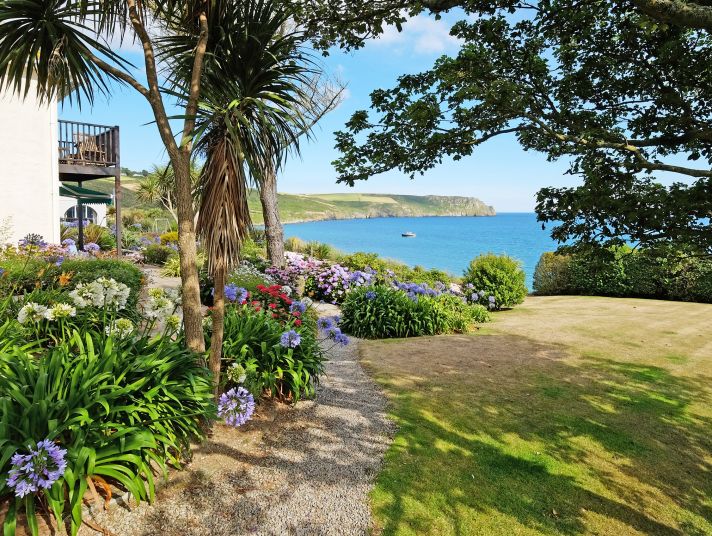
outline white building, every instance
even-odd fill
[[[81,198],[84,217],[92,222],[107,225],[106,197],[88,195],[87,189],[91,189],[91,180],[102,177],[114,177],[119,181],[118,128],[64,121],[57,119],[57,101],[41,102],[32,87],[24,99],[8,92],[0,92],[0,115],[3,119],[3,127],[0,132],[0,244],[15,243],[29,233],[39,234],[49,243],[60,243],[60,221],[77,221],[77,197]],[[60,185],[70,186],[72,197],[60,196]]]

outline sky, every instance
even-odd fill
[[[290,158],[279,178],[279,191],[291,193],[327,193],[342,192],[474,196],[495,207],[498,212],[533,212],[536,191],[543,186],[574,185],[576,178],[566,175],[567,162],[547,162],[544,154],[524,151],[513,137],[498,137],[477,148],[473,155],[458,162],[447,161],[413,180],[396,171],[373,177],[352,187],[336,183],[336,173],[330,163],[339,156],[334,147],[334,132],[341,129],[354,111],[368,108],[371,90],[394,86],[399,75],[427,70],[440,55],[458,52],[458,41],[448,34],[453,18],[438,21],[422,15],[409,20],[401,33],[391,27],[377,40],[369,42],[365,48],[348,53],[334,51],[322,61],[327,70],[347,85],[345,98],[339,107],[324,118],[315,129],[314,139],[303,145],[301,158]],[[122,166],[135,170],[150,169],[153,165],[167,163],[167,156],[161,142],[147,101],[131,88],[116,86],[109,98],[99,97],[93,107],[81,107],[65,103],[60,108],[60,118],[120,126]],[[124,55],[137,66],[142,65],[142,57],[135,44],[124,44]],[[138,67],[135,74],[141,78],[143,69]],[[177,115],[180,111],[168,111]]]

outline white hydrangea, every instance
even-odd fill
[[[17,319],[22,325],[28,322],[39,322],[48,318],[48,308],[34,302],[29,302],[20,309]]]
[[[202,320],[202,326],[209,331],[211,331],[213,326],[213,324],[212,317],[208,316],[204,316]]]
[[[70,317],[76,316],[76,309],[74,306],[64,303],[57,303],[48,310],[46,317],[49,320],[55,320]]]
[[[133,333],[134,329],[134,325],[132,321],[128,319],[124,318],[118,319],[110,325],[106,326],[105,331],[107,335],[112,335],[120,339],[128,336]]]

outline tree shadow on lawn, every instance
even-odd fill
[[[712,534],[712,393],[710,377],[676,377],[663,368],[595,356],[571,357],[563,346],[547,345],[515,335],[468,337],[437,337],[393,345],[369,345],[364,352],[366,364],[386,388],[400,429],[372,496],[375,512],[385,534],[405,533],[426,534],[553,534],[629,534],[635,531],[654,535]]]

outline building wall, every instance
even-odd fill
[[[16,242],[28,233],[39,233],[47,242],[58,243],[60,236],[60,224],[57,125],[57,102],[40,104],[32,87],[25,100],[8,93],[0,93],[0,114],[3,124],[0,130],[0,232],[6,236],[0,236],[2,242]],[[7,233],[2,233],[2,229],[8,229]]]

